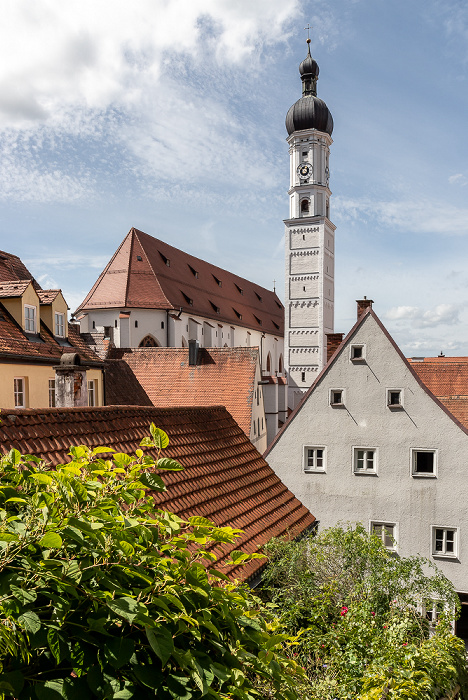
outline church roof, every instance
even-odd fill
[[[256,370],[259,365],[259,348],[237,347],[235,348],[219,348],[199,349],[197,365],[189,365],[189,350],[184,348],[142,348],[122,350],[113,350],[111,356],[122,358],[109,360],[106,364],[106,393],[107,403],[111,405],[123,405],[135,402],[129,400],[129,396],[133,396],[138,404],[149,402],[159,407],[224,405],[248,437],[250,436],[252,407],[256,387],[255,382]],[[137,384],[144,390],[144,397],[139,393]]]
[[[14,447],[24,454],[34,454],[43,458],[53,465],[69,461],[70,445],[108,445],[120,452],[135,452],[143,438],[149,434],[149,424],[153,422],[168,433],[171,442],[163,454],[179,461],[186,468],[181,472],[160,472],[168,491],[155,495],[155,506],[170,510],[185,518],[194,515],[206,516],[219,526],[228,525],[245,531],[235,543],[219,546],[215,551],[222,565],[232,550],[239,549],[250,553],[256,551],[273,537],[296,536],[310,527],[316,519],[283,484],[224,407],[196,408],[177,408],[131,407],[111,407],[58,409],[27,409],[3,410],[0,428],[0,452],[7,452]],[[266,562],[262,558],[248,563],[245,567],[229,568],[227,574],[245,579],[257,575]]]
[[[115,308],[124,309],[138,308],[183,311],[187,313],[212,319],[216,321],[263,331],[276,335],[283,335],[284,317],[283,306],[275,293],[182,251],[136,229],[132,228],[76,312]]]

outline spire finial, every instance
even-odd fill
[[[308,31],[308,35],[307,42],[309,45],[311,41],[310,38],[310,29],[312,29],[312,25],[311,27],[309,22],[307,26],[303,29]]]

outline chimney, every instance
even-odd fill
[[[358,321],[359,319],[368,308],[372,308],[373,300],[369,299],[369,301],[365,295],[364,298],[360,300],[356,300],[357,306],[357,317]]]
[[[81,359],[78,353],[64,353],[61,358],[60,365],[53,368],[55,371],[55,406],[58,408],[81,407],[88,405],[87,374],[88,367],[81,364]]]
[[[198,363],[199,341],[193,339],[188,341],[189,347],[189,366],[196,366]]]
[[[343,339],[344,333],[326,333],[327,343],[327,363],[340,345]]]

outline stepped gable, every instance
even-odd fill
[[[69,324],[68,341],[63,341],[59,343],[44,323],[41,320],[40,333],[32,339],[26,335],[4,306],[0,302],[0,358],[13,360],[19,357],[38,361],[59,362],[63,353],[75,352],[79,353],[83,363],[102,366],[102,360],[86,345],[73,325]]]
[[[456,418],[464,427],[468,428],[468,357],[444,357],[413,358],[408,358],[411,367],[425,385]]]
[[[210,318],[216,321],[264,331],[276,335],[284,335],[283,306],[275,293],[171,246],[139,230],[132,228],[128,235],[82,304],[78,307],[77,312],[101,308],[145,308],[182,310],[187,313]]]
[[[311,527],[315,518],[282,483],[224,407],[196,408],[178,408],[130,407],[111,407],[58,409],[20,409],[3,411],[0,427],[0,448],[4,454],[14,447],[24,454],[37,454],[53,465],[69,461],[67,454],[71,445],[112,446],[116,451],[135,452],[142,438],[149,434],[149,424],[153,422],[169,434],[170,444],[163,454],[178,460],[185,468],[183,472],[161,472],[167,487],[167,492],[155,495],[155,506],[177,512],[182,518],[197,515],[209,518],[219,526],[228,525],[245,531],[235,544],[218,546],[215,551],[221,566],[234,548],[253,553],[273,537],[296,536]],[[264,566],[265,560],[253,560],[244,567],[227,568],[230,577],[254,578]]]
[[[0,251],[0,282],[24,280],[31,280],[36,290],[42,289],[40,286],[18,256],[8,253],[4,251]]]
[[[140,384],[152,404],[159,407],[224,405],[248,437],[250,436],[253,397],[254,399],[256,369],[259,363],[259,348],[237,347],[235,348],[219,348],[199,349],[197,365],[189,365],[189,350],[185,348],[145,348],[112,350],[110,357],[117,357],[122,359],[108,361],[106,365],[106,398],[109,405],[122,405],[135,403],[128,398],[135,395],[136,384]]]

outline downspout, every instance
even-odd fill
[[[166,347],[170,347],[169,342],[169,309],[166,309]]]

